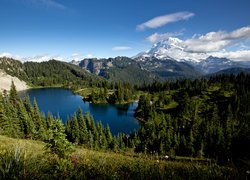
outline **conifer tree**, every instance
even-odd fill
[[[79,133],[79,125],[77,119],[76,113],[75,112],[71,120],[71,132],[72,142],[74,143],[78,143],[79,141],[80,134]]]
[[[7,126],[6,130],[8,131],[8,135],[12,137],[18,138],[19,137],[22,135],[22,130],[21,126],[22,126],[21,122],[18,116],[18,111],[15,105],[19,105],[17,104],[13,105],[15,104],[10,103],[10,101],[6,101],[5,105],[5,109],[7,121]]]
[[[9,100],[16,108],[17,106],[17,104],[20,100],[17,93],[16,87],[13,81],[12,80],[9,96]]]
[[[41,115],[38,107],[36,99],[34,97],[33,106],[33,116],[32,116],[36,129],[36,131],[40,131],[39,130],[42,125]]]
[[[34,102],[33,119],[35,125],[36,131],[36,138],[43,140],[47,139],[46,138],[46,125],[45,125],[46,123],[44,119],[42,117],[39,110],[37,103],[35,98],[34,97]]]
[[[19,120],[21,124],[21,130],[25,137],[28,138],[32,138],[35,134],[35,126],[33,121],[28,114],[23,104],[24,103],[19,103],[18,108],[18,114]]]
[[[47,124],[47,129],[51,129],[50,128],[53,124],[53,117],[51,113],[52,112],[48,112],[46,124]]]
[[[109,146],[110,149],[111,145],[113,139],[110,129],[109,125],[108,124],[105,130],[105,134],[108,146]]]
[[[88,138],[89,136],[88,141],[88,147],[92,149],[94,148],[94,138],[92,133],[89,129],[88,134]]]
[[[72,138],[71,127],[71,119],[70,121],[69,116],[66,121],[65,130],[66,136],[69,141],[72,142]]]
[[[66,138],[65,129],[64,125],[63,124],[60,119],[56,119],[58,120],[53,120],[49,130],[50,132],[50,136],[47,142],[47,144],[46,146],[50,153],[53,154],[54,154],[61,158],[65,158],[69,155],[72,150],[72,146],[68,141]]]
[[[86,143],[88,140],[88,133],[86,123],[83,115],[82,110],[80,107],[77,112],[77,118],[79,126],[79,143],[82,144]]]
[[[29,116],[32,118],[33,110],[32,106],[30,102],[29,96],[26,96],[22,101],[25,108]]]

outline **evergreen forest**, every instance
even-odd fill
[[[63,124],[60,118],[53,115],[49,112],[45,115],[41,113],[35,99],[31,100],[27,97],[20,99],[13,82],[9,94],[0,94],[0,133],[1,137],[0,154],[0,175],[3,179],[10,178],[26,178],[30,177],[45,178],[62,175],[72,178],[93,178],[97,177],[118,179],[135,178],[158,178],[162,179],[169,178],[183,178],[187,176],[191,178],[221,178],[232,179],[248,176],[250,153],[250,75],[242,73],[237,75],[218,75],[206,79],[182,80],[161,83],[156,81],[151,84],[144,84],[140,86],[133,86],[128,83],[120,83],[116,84],[102,83],[94,88],[100,93],[92,91],[89,97],[94,102],[100,100],[110,102],[113,96],[113,102],[126,102],[132,94],[140,95],[135,115],[140,125],[139,131],[128,134],[121,133],[115,136],[111,134],[109,126],[95,121],[90,114],[79,109]],[[28,151],[19,147],[8,147],[2,144],[8,137],[21,140],[26,143],[33,141],[40,143],[33,148],[42,148],[42,153],[36,156],[32,155],[33,159],[25,160]],[[42,171],[41,175],[38,169],[31,168],[31,161],[39,161]],[[173,177],[170,173],[177,173]],[[46,158],[51,160],[46,163]],[[91,158],[87,155],[92,153]],[[112,89],[114,93],[108,92]],[[119,164],[114,163],[117,160]],[[79,155],[84,152],[83,156]],[[13,166],[11,171],[10,166]]]

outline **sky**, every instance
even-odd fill
[[[179,38],[184,51],[188,53],[205,53],[238,60],[250,60],[250,0],[130,0],[39,0],[0,0],[0,56],[8,56],[25,61],[29,60],[38,61],[48,60],[53,58],[60,60],[69,61],[73,59],[78,60],[90,57],[104,58],[120,56],[126,56],[131,57],[143,51],[150,49],[153,44],[171,37]]]

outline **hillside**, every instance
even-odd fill
[[[4,58],[0,58],[0,69],[4,70],[8,74],[16,77],[34,86],[67,86],[69,87],[79,85],[79,86],[84,85],[93,85],[103,81],[101,78],[82,69],[75,65],[64,62],[53,60],[48,61],[39,63],[33,62],[26,62],[22,63],[19,61],[9,58],[2,57]]]
[[[86,149],[79,147],[75,147],[75,149],[68,159],[59,159],[48,154],[44,149],[45,144],[43,142],[31,140],[20,140],[6,137],[0,135],[0,178],[33,179],[63,178],[72,179],[100,179],[163,179],[188,179],[193,178],[191,179],[231,178],[235,178],[237,175],[233,169],[225,167],[220,167],[216,165],[212,165],[210,166],[196,162],[177,162],[155,159],[151,156],[145,156],[141,155],[133,156],[129,154],[125,154],[109,152],[103,152]]]

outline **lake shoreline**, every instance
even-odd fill
[[[139,124],[138,120],[134,116],[135,110],[138,104],[134,102],[126,104],[99,104],[87,102],[82,100],[82,96],[75,94],[71,89],[63,87],[51,87],[47,88],[31,88],[25,92],[23,91],[22,97],[28,96],[32,103],[33,99],[35,98],[37,102],[39,109],[46,115],[49,111],[54,115],[59,115],[63,122],[66,123],[68,117],[72,117],[75,112],[80,108],[85,113],[89,112],[96,122],[101,121],[103,125],[109,125],[111,130],[112,134],[125,133],[129,133],[139,129]]]

